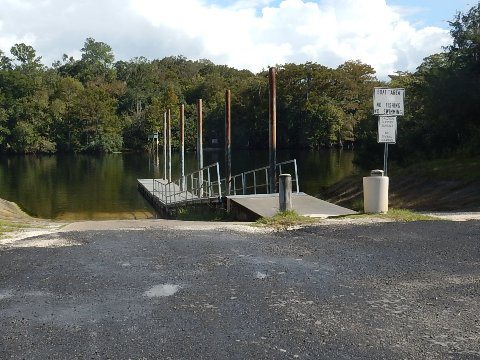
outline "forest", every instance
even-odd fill
[[[181,55],[151,60],[139,57],[126,61],[115,61],[113,49],[106,43],[87,37],[78,60],[65,55],[49,67],[44,65],[33,47],[22,43],[13,46],[8,54],[0,49],[0,153],[35,153],[145,151],[148,146],[148,134],[163,130],[163,118],[165,110],[172,109],[173,145],[178,147],[179,105],[185,103],[186,113],[185,139],[187,148],[195,148],[197,99],[202,99],[204,106],[204,147],[223,146],[225,109],[225,89],[232,91],[232,148],[263,148],[268,142],[268,69],[256,74],[203,60],[191,61]],[[395,72],[388,81],[379,81],[372,66],[358,61],[348,61],[336,68],[330,68],[313,62],[277,65],[277,143],[279,148],[311,148],[356,146],[359,162],[365,165],[382,155],[381,146],[377,142],[377,118],[372,115],[372,96],[374,87],[382,86],[406,88],[405,115],[399,119],[397,144],[391,154],[400,163],[419,158],[432,158],[460,154],[478,155],[480,138],[480,3],[467,12],[456,14],[449,24],[453,42],[440,53],[427,57],[415,72]]]

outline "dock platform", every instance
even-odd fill
[[[215,196],[211,198],[200,197],[190,192],[186,191],[181,192],[179,186],[172,183],[164,189],[162,194],[154,191],[154,180],[152,179],[137,179],[139,190],[142,194],[151,204],[158,213],[172,215],[174,211],[179,205],[195,204],[209,204],[214,203],[218,204],[222,202],[226,204],[227,210],[233,217],[243,221],[254,221],[262,217],[270,217],[276,215],[279,210],[279,194],[232,195],[224,197]],[[336,216],[352,215],[357,212],[340,206],[332,204],[301,192],[297,193],[292,193],[292,208],[300,215],[318,218],[324,218]],[[164,179],[154,179],[165,186],[169,182]],[[168,200],[171,196],[175,198],[175,201]]]

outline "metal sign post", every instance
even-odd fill
[[[379,116],[378,125],[378,143],[385,143],[384,152],[384,173],[386,177],[388,174],[388,144],[396,144],[397,124],[397,117],[393,116]]]
[[[388,143],[385,143],[384,150],[384,176],[388,176]]]
[[[375,88],[373,97],[374,115],[378,115],[378,143],[384,143],[384,175],[388,176],[388,144],[396,144],[397,128],[397,116],[404,116],[404,103],[405,89],[400,88],[396,89],[382,88]]]

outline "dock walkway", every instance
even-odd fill
[[[153,206],[160,213],[173,214],[178,207],[195,204],[205,204],[226,205],[227,211],[234,217],[240,220],[252,221],[262,217],[271,217],[279,212],[279,193],[270,194],[258,193],[270,189],[268,178],[268,167],[264,167],[233,176],[229,190],[221,186],[227,182],[220,178],[219,164],[217,162],[185,176],[182,180],[170,181],[163,179],[137,179],[139,191]],[[300,215],[321,218],[354,214],[354,211],[335,205],[298,191],[298,180],[296,160],[293,160],[277,164],[277,170],[280,174],[288,165],[292,166],[296,191],[292,193],[292,208]]]

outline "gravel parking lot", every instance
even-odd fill
[[[137,222],[111,230],[67,230],[0,244],[0,359],[303,359],[480,359],[480,221],[435,221],[407,223],[333,224],[276,233],[272,232],[246,231],[234,226],[183,227]]]

